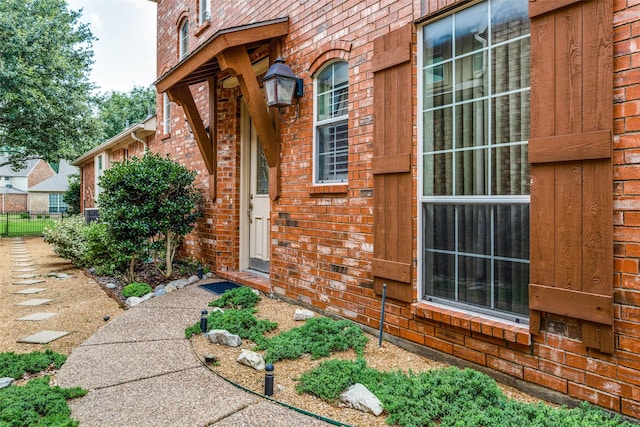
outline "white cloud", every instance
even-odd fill
[[[115,90],[126,92],[135,86],[148,86],[156,79],[156,4],[150,1],[136,0],[68,0],[69,8],[73,10],[84,9],[80,21],[87,23],[97,40],[93,42],[94,62],[90,77],[98,87],[99,92]]]

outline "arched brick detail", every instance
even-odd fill
[[[330,60],[338,59],[349,60],[350,53],[352,46],[352,42],[342,41],[333,41],[325,44],[319,49],[320,53],[312,62],[309,68],[309,73],[313,78],[317,72]]]

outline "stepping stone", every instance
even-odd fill
[[[13,292],[11,293],[15,294],[35,294],[46,290],[46,288],[29,288],[21,290]]]
[[[46,304],[54,300],[51,299],[32,299],[18,303],[14,304],[16,305],[23,306],[36,306]]]
[[[29,257],[30,256],[27,256],[23,257],[14,257],[11,259],[13,263],[14,262],[32,262],[34,261],[33,258]]]
[[[12,283],[15,285],[32,285],[45,282],[45,280],[43,279],[26,279],[28,280],[23,280],[16,282]]]
[[[69,332],[59,331],[42,331],[27,337],[17,340],[18,343],[45,344],[69,334]]]
[[[19,279],[29,279],[34,278],[39,276],[36,274],[22,274],[18,275],[12,276],[12,278]]]
[[[13,265],[16,267],[21,267],[19,268],[26,267],[31,267],[35,265],[33,262],[24,262],[20,263],[17,263]]]
[[[13,269],[12,272],[21,272],[19,273],[26,272],[32,272],[37,270],[34,268],[15,268],[17,269]]]
[[[41,321],[46,320],[57,315],[59,313],[47,312],[38,312],[22,317],[16,320],[21,321]]]
[[[21,249],[14,249],[12,250],[11,251],[11,255],[27,255],[29,254],[27,250]]]

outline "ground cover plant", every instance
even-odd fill
[[[247,287],[239,287],[224,292],[222,296],[215,300],[211,301],[208,305],[214,307],[240,309],[253,308],[261,299],[261,297],[251,289]]]
[[[222,311],[214,311],[208,314],[207,321],[207,331],[216,329],[225,330],[244,339],[249,339],[255,342],[266,332],[273,330],[278,327],[276,323],[266,320],[260,320],[255,317],[256,308],[248,308],[246,309],[230,309]],[[189,339],[192,335],[202,333],[199,322],[185,329],[185,337]]]
[[[78,422],[70,417],[71,411],[67,404],[67,400],[83,396],[88,392],[80,388],[72,388],[66,389],[55,386],[51,388],[49,375],[39,378],[31,379],[25,385],[19,386],[13,385],[0,390],[0,427],[55,426],[66,427],[77,426]],[[6,376],[16,379],[20,378],[26,373],[37,373],[46,370],[51,367],[58,368],[65,362],[66,356],[48,350],[44,352],[35,352],[26,354],[0,353],[0,376]]]
[[[16,379],[20,379],[26,372],[31,374],[43,371],[50,367],[57,369],[61,367],[66,360],[66,356],[46,349],[44,352],[35,352],[24,354],[17,354],[12,352],[4,353],[0,353],[0,377],[10,377]]]
[[[134,282],[124,286],[122,294],[125,298],[134,297],[140,297],[153,291],[152,287],[146,283]]]
[[[362,357],[355,361],[332,360],[321,363],[317,368],[302,375],[297,387],[298,391],[313,394],[332,403],[352,384],[361,383],[380,399],[387,414],[387,424],[409,427],[436,426],[444,427],[463,426],[507,427],[518,426],[563,427],[608,427],[633,425],[585,403],[574,409],[552,407],[541,403],[535,404],[516,401],[505,396],[495,381],[486,375],[470,369],[461,370],[455,367],[436,369],[419,373],[407,372],[382,372],[369,368]]]
[[[270,363],[286,359],[296,359],[307,353],[311,354],[312,359],[316,359],[329,356],[332,352],[343,351],[353,348],[357,355],[361,356],[368,339],[360,328],[353,322],[346,320],[337,320],[321,317],[308,319],[303,326],[279,334],[270,338],[258,337],[256,350],[267,350],[264,358],[266,362]]]

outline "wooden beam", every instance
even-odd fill
[[[613,325],[613,297],[589,293],[534,284],[529,284],[529,303],[530,309],[576,318],[606,325]]]
[[[265,99],[254,72],[247,52],[245,46],[232,47],[217,55],[218,60],[222,70],[229,70],[237,76],[249,113],[254,125],[264,152],[267,163],[270,167],[277,167],[279,154],[277,148],[276,133],[268,111]]]
[[[529,18],[533,18],[553,11],[561,8],[569,6],[583,0],[530,0],[529,7]]]
[[[182,106],[192,131],[208,172],[210,175],[214,175],[213,152],[212,145],[192,95],[189,86],[179,86],[168,89],[167,93],[170,100]]]
[[[210,184],[209,191],[211,200],[215,202],[217,195],[217,118],[217,85],[218,81],[217,76],[208,79],[209,118],[209,136],[212,147],[212,158],[213,170],[210,176]]]
[[[612,134],[610,130],[604,130],[585,133],[532,138],[529,141],[529,162],[533,164],[538,163],[547,163],[567,161],[585,160],[606,159],[612,157]]]

